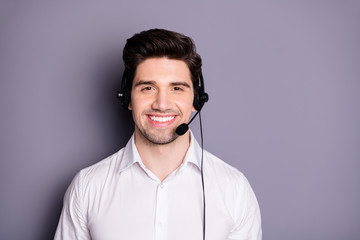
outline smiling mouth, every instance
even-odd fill
[[[176,117],[174,116],[153,116],[149,115],[149,117],[152,121],[161,123],[168,122],[174,119]]]

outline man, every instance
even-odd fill
[[[143,240],[147,239],[162,240],[200,240],[205,238],[209,240],[237,239],[242,240],[248,239],[261,240],[261,224],[259,207],[255,196],[247,180],[239,171],[207,152],[203,152],[190,131],[186,131],[183,135],[176,134],[177,127],[183,123],[188,123],[192,112],[199,111],[205,102],[201,72],[201,59],[195,50],[195,46],[190,38],[175,32],[159,29],[152,29],[135,35],[127,41],[123,55],[125,69],[120,96],[124,106],[131,110],[135,124],[135,131],[125,148],[94,165],[80,171],[76,176],[67,191],[64,200],[64,205],[55,237],[56,240],[81,239],[106,240]],[[201,177],[205,178],[203,191]]]

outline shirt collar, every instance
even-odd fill
[[[200,170],[201,162],[201,148],[195,138],[191,130],[190,132],[190,145],[188,149],[183,162],[180,168],[180,169],[184,167],[189,163],[191,163],[198,167]]]
[[[134,134],[133,134],[126,145],[124,149],[123,155],[119,167],[119,171],[121,172],[128,168],[134,164],[139,163],[141,167],[145,168],[135,144],[134,140],[135,140]],[[179,170],[181,170],[186,167],[188,163],[192,163],[200,169],[201,161],[201,148],[195,138],[192,132],[190,130],[190,145],[188,149],[183,162],[179,168]]]
[[[135,145],[134,138],[134,132],[133,134],[127,143],[124,149],[124,151],[119,167],[119,171],[121,172],[123,171],[132,165],[137,162],[142,163],[140,156]]]

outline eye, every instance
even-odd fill
[[[177,91],[182,91],[184,90],[180,87],[176,87],[178,86],[174,87],[174,90]]]
[[[151,91],[152,89],[152,87],[151,86],[147,86],[143,88],[142,91]]]

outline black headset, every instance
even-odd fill
[[[131,82],[127,79],[126,74],[126,70],[125,70],[122,76],[121,86],[121,90],[117,93],[117,96],[121,103],[124,108],[127,109],[131,99],[131,87],[132,89]],[[203,105],[207,102],[209,98],[207,93],[205,91],[204,81],[202,73],[200,73],[199,84],[197,90],[195,90],[193,105],[196,110],[199,111],[202,109]]]

